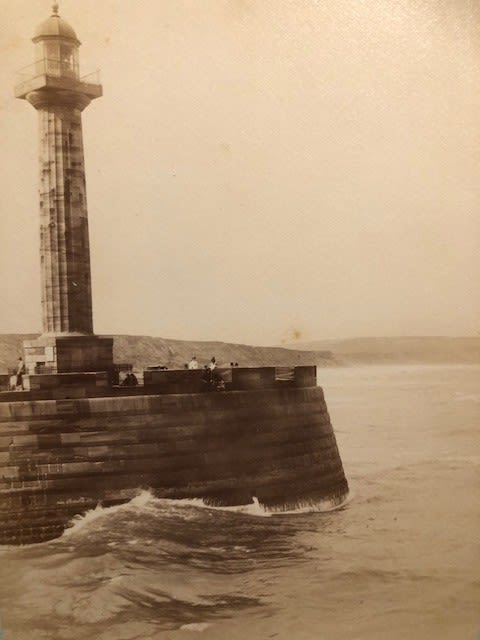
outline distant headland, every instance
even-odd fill
[[[303,349],[310,352],[328,351],[337,364],[349,365],[388,364],[480,364],[480,337],[416,336],[407,337],[363,337],[339,340],[324,340],[298,343],[283,345],[297,351]]]

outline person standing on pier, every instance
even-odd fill
[[[22,358],[20,356],[18,363],[16,374],[16,389],[21,388],[19,389],[24,390],[23,383],[23,376],[26,372],[25,365]]]
[[[188,365],[188,369],[193,370],[198,369],[198,362],[195,355],[194,355]]]

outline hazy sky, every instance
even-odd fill
[[[93,102],[83,114],[92,265],[94,322],[96,333],[132,333],[186,339],[209,339],[275,345],[297,333],[303,340],[374,335],[475,335],[480,329],[480,6],[479,0],[61,0],[59,14],[73,26],[83,44],[80,50],[82,74],[100,68],[105,97]],[[37,114],[28,103],[12,98],[16,70],[33,62],[32,34],[37,24],[51,14],[48,0],[0,0],[0,147],[3,161],[0,176],[0,332],[41,331],[39,268]]]

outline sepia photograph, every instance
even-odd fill
[[[476,640],[480,635],[480,1],[471,0],[0,0],[0,589],[0,640]]]

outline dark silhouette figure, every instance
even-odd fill
[[[16,374],[16,389],[20,388],[22,390],[24,389],[23,384],[23,376],[26,372],[25,365],[22,358],[20,357],[18,361],[18,364]]]
[[[138,380],[134,373],[133,372],[131,373],[127,373],[126,377],[125,378],[121,384],[121,386],[127,386],[131,387],[139,385],[138,384]]]

